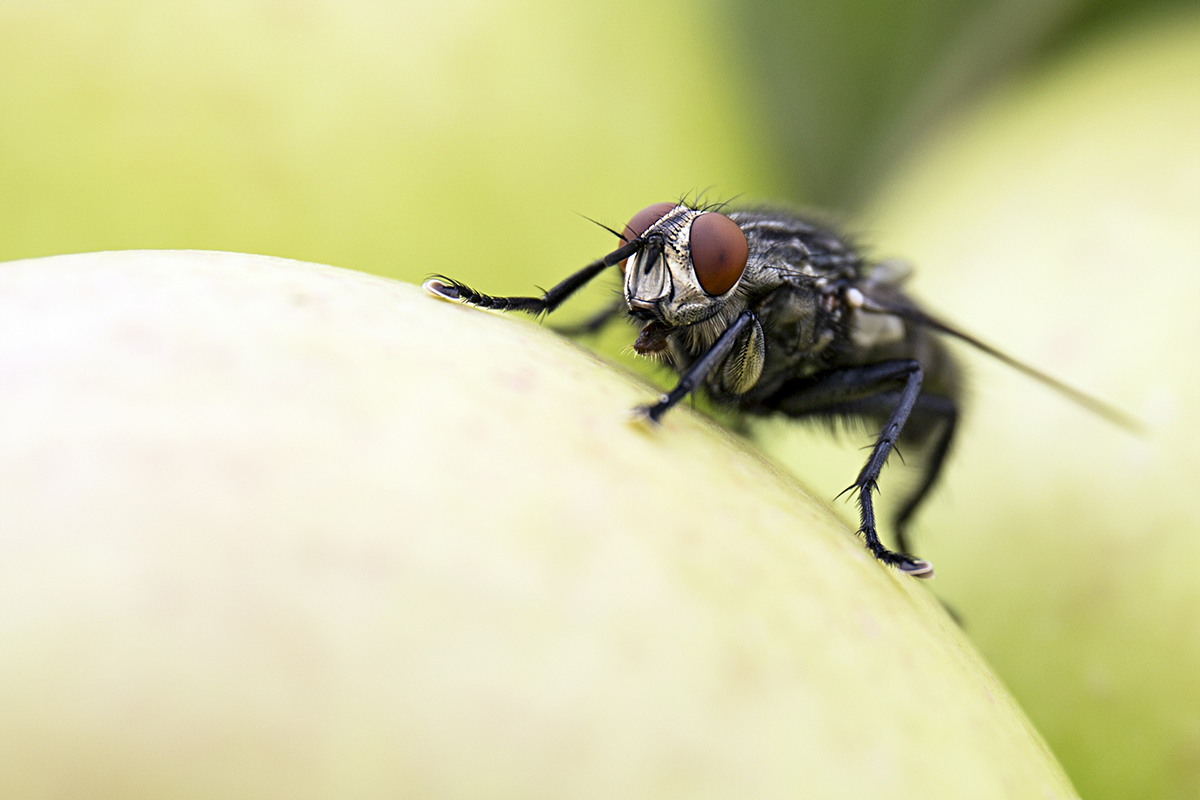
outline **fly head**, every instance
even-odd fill
[[[748,252],[747,240],[737,223],[723,214],[690,208],[683,204],[659,203],[640,210],[625,227],[624,239],[639,246],[637,251],[621,264],[624,275],[624,297],[632,316],[648,322],[634,348],[645,355],[665,349],[667,336],[676,329],[705,321],[719,314],[741,279],[746,267]]]

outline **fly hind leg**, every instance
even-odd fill
[[[910,426],[914,424],[921,429],[929,425],[937,426],[936,438],[928,453],[923,469],[921,481],[916,488],[904,502],[895,519],[896,537],[899,550],[912,553],[907,529],[913,515],[936,483],[952,445],[958,422],[959,412],[957,404],[950,398],[932,395],[921,395],[910,418]],[[925,431],[920,430],[917,438],[922,438]]]

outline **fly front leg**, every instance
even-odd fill
[[[479,292],[460,282],[443,276],[433,276],[423,284],[423,288],[432,295],[447,300],[459,300],[466,304],[493,310],[508,311],[522,311],[536,315],[553,311],[563,302],[607,268],[616,265],[635,253],[641,245],[637,242],[629,242],[603,258],[593,262],[556,285],[539,297],[515,296],[492,296]]]
[[[653,405],[640,407],[635,411],[656,424],[665,413],[698,387],[706,376],[727,356],[734,346],[738,337],[756,318],[750,309],[742,312],[705,353],[690,365],[681,376],[679,383],[668,394],[664,395]]]
[[[877,492],[880,473],[920,395],[923,373],[917,360],[895,360],[861,366],[830,370],[786,383],[781,389],[763,402],[761,410],[778,410],[792,417],[818,417],[830,419],[863,415],[864,401],[888,393],[894,393],[898,384],[903,384],[898,399],[882,428],[867,460],[855,481],[846,491],[856,491],[860,514],[860,529],[867,547],[878,559],[916,577],[931,578],[934,570],[929,562],[886,548],[879,539],[872,495]]]

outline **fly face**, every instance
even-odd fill
[[[660,348],[667,331],[705,321],[718,313],[739,282],[745,270],[748,254],[746,238],[736,223],[726,216],[670,203],[658,203],[636,214],[625,229],[624,238],[639,248],[622,266],[624,274],[624,297],[631,314],[650,323],[647,330],[660,335],[641,352],[652,352]]]

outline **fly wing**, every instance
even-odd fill
[[[897,293],[882,291],[864,295],[862,308],[864,312],[894,315],[937,332],[963,341],[1052,389],[1086,409],[1110,422],[1134,433],[1143,435],[1147,432],[1144,423],[1123,411],[1083,392],[1015,358],[921,309],[905,297]]]

